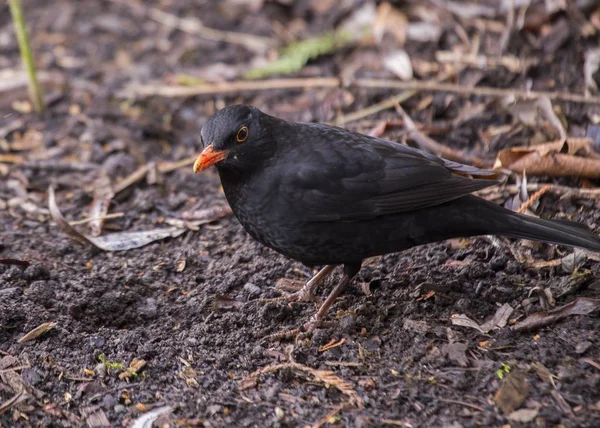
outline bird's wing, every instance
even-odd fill
[[[331,128],[313,124],[310,129],[301,131],[302,137],[308,137],[314,142],[295,149],[285,167],[281,183],[284,187],[290,204],[303,211],[305,218],[310,221],[363,220],[385,215],[407,212],[441,204],[458,198],[477,190],[497,184],[496,180],[470,178],[460,174],[483,176],[493,175],[493,172],[447,160],[406,146],[379,139],[367,137],[337,128]]]

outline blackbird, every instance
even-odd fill
[[[194,173],[216,165],[225,195],[239,222],[254,239],[282,254],[310,266],[326,266],[298,292],[286,298],[293,301],[311,301],[317,286],[329,275],[336,265],[343,265],[343,276],[312,319],[304,327],[311,330],[318,326],[331,305],[359,270],[364,259],[450,238],[484,235],[502,235],[600,251],[600,237],[581,224],[559,220],[546,220],[516,213],[469,193],[498,184],[493,172],[451,161],[411,147],[339,128],[316,123],[293,123],[268,115],[249,105],[234,105],[220,110],[210,118],[201,131],[203,150],[194,164]]]

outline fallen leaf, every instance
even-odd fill
[[[72,238],[84,244],[90,244],[105,251],[123,251],[140,247],[148,244],[152,242],[170,237],[177,237],[184,233],[185,229],[177,228],[164,228],[145,231],[115,233],[108,235],[96,237],[82,234],[70,225],[62,215],[56,203],[55,195],[53,187],[50,187],[48,191],[48,205],[51,216],[60,228]]]
[[[491,319],[480,325],[475,321],[463,314],[459,315],[452,315],[451,320],[452,324],[455,325],[467,327],[475,329],[485,334],[494,329],[499,329],[505,327],[510,317],[514,310],[509,304],[504,304],[499,308]]]
[[[392,52],[385,57],[383,61],[384,67],[390,71],[399,78],[403,80],[409,80],[413,78],[413,70],[410,57],[405,50],[401,49]]]
[[[596,299],[581,297],[573,301],[562,306],[546,312],[540,312],[529,315],[526,319],[518,323],[511,328],[516,331],[525,331],[540,328],[546,326],[572,315],[586,315],[600,308],[600,299]]]
[[[536,407],[535,409],[523,409],[517,410],[511,413],[507,417],[508,419],[515,422],[525,423],[533,421],[539,413],[539,411]]]
[[[18,340],[18,343],[23,343],[37,338],[41,336],[49,331],[54,328],[58,324],[55,322],[47,322],[41,324],[26,334]]]
[[[566,131],[560,120],[554,111],[550,99],[546,96],[540,96],[540,97],[533,99],[520,100],[517,102],[508,106],[508,112],[516,119],[520,122],[529,127],[536,128],[538,127],[538,121],[540,118],[540,114],[554,128],[560,137],[561,141],[564,141],[567,137]],[[508,101],[513,101],[509,99]]]
[[[467,367],[468,363],[468,358],[467,360],[466,352],[468,348],[466,344],[458,342],[454,342],[445,346],[444,350],[450,360],[454,361],[459,364],[459,366],[463,367]]]
[[[406,17],[402,12],[395,8],[389,2],[383,2],[377,9],[377,16],[373,25],[373,35],[377,43],[381,43],[385,34],[387,33],[391,33],[399,46],[403,46],[406,39],[407,25],[408,21]]]
[[[153,422],[163,415],[172,412],[173,408],[170,406],[164,406],[152,410],[142,415],[133,421],[131,428],[150,428],[153,426]]]
[[[146,364],[145,360],[139,359],[134,358],[129,365],[129,366],[125,371],[121,372],[118,376],[120,380],[128,379],[137,376],[139,372]]]
[[[500,150],[494,165],[494,169],[501,168],[509,169],[518,173],[525,173],[529,176],[575,176],[591,178],[600,178],[600,158],[596,158],[597,154],[592,150],[591,145],[593,141],[589,138],[570,138],[564,141],[560,140],[552,142],[525,147],[516,147]],[[589,157],[575,156],[577,153]]]
[[[517,409],[524,403],[529,391],[529,386],[527,381],[525,372],[517,369],[510,372],[504,379],[500,388],[494,396],[494,401],[505,414],[510,414]]]

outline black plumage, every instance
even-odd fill
[[[585,248],[600,252],[600,238],[584,226],[571,222],[544,220],[515,213],[469,193],[497,184],[491,172],[444,159],[407,146],[325,125],[310,123],[292,123],[265,114],[251,106],[237,105],[223,109],[210,118],[200,134],[205,148],[194,166],[196,173],[214,164],[217,168],[227,200],[240,222],[249,234],[263,244],[287,256],[309,265],[345,265],[345,284],[356,274],[365,258],[404,250],[419,245],[456,237],[496,234]],[[315,284],[310,284],[313,289],[303,291],[302,298],[310,297]]]

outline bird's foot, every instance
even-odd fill
[[[312,302],[316,301],[315,291],[318,285],[323,282],[334,269],[335,265],[328,265],[323,268],[307,282],[303,283],[302,281],[283,278],[277,282],[276,287],[280,290],[290,291],[295,290],[295,292],[281,296],[276,298],[262,299],[259,300],[260,303],[281,302]]]
[[[311,320],[299,327],[292,329],[272,334],[264,337],[263,341],[273,342],[277,342],[285,340],[293,339],[297,342],[310,338],[316,329],[323,327],[327,327],[331,326],[331,323],[326,323],[321,319],[314,315]]]
[[[307,287],[305,283],[299,290],[296,286],[296,291],[292,293],[287,293],[279,297],[271,298],[266,298],[258,300],[260,303],[283,302],[305,302],[307,303],[316,301],[316,297],[311,287]],[[287,280],[284,288],[281,279],[278,283],[278,289],[285,288],[290,289],[291,282],[297,283],[301,281]]]

